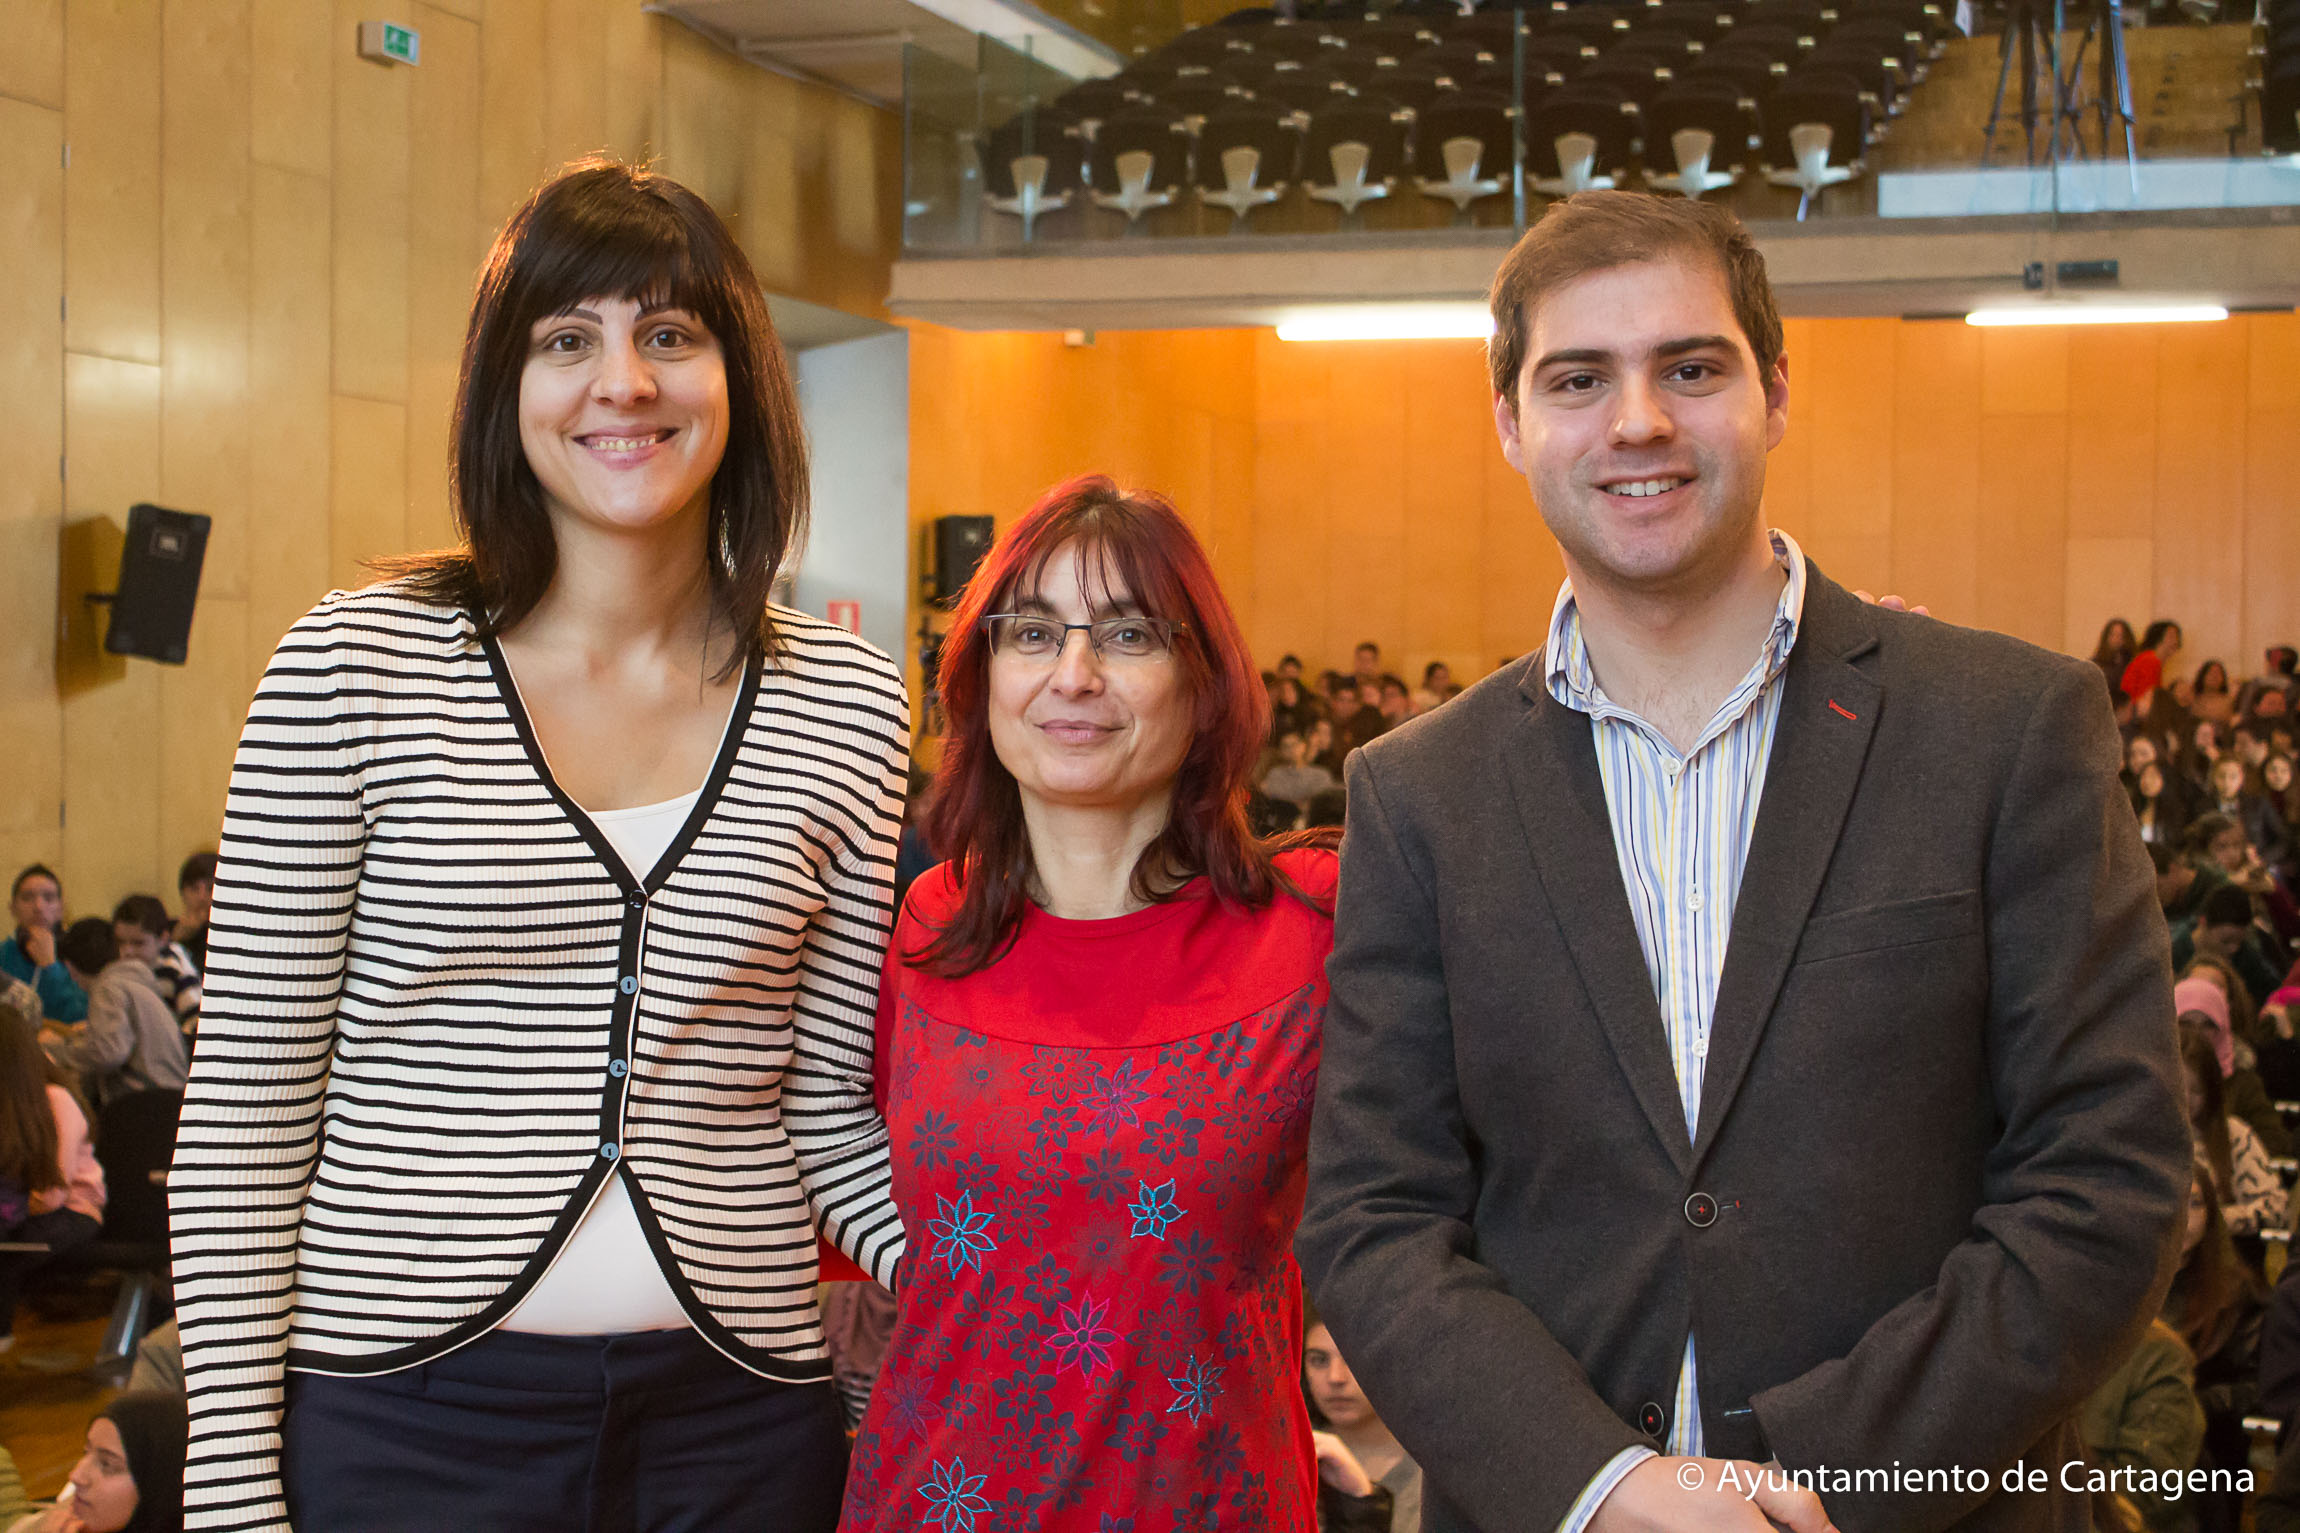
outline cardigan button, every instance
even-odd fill
[[[620,1079],[628,1074],[628,1064],[622,1059],[618,1058],[610,1061],[607,1069],[610,1076]]]
[[[612,1162],[619,1157],[619,1148],[615,1143],[609,1142],[601,1145],[598,1153],[602,1159]]]
[[[634,995],[638,988],[638,978],[633,975],[624,975],[620,981],[619,988],[624,995]]]

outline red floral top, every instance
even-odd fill
[[[1314,1528],[1314,1464],[1301,1389],[1301,1285],[1290,1247],[1302,1206],[1308,1125],[1320,1047],[1332,919],[1286,894],[1259,912],[1227,907],[1196,882],[1175,899],[1121,918],[1072,922],[1032,909],[1008,955],[959,981],[919,973],[900,960],[956,902],[947,866],[922,877],[899,924],[878,1011],[878,1080],[907,1238],[898,1321],[855,1451],[841,1533],[931,1529],[944,1533],[1174,1533],[1237,1529],[1305,1533]],[[1280,864],[1319,905],[1331,909],[1336,863],[1330,852],[1297,852]]]

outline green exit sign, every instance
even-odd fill
[[[416,65],[420,62],[420,35],[415,29],[384,21],[362,21],[359,30],[359,52],[362,57],[382,63]]]

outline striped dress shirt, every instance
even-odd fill
[[[699,1335],[753,1373],[796,1383],[830,1378],[815,1298],[817,1227],[880,1282],[890,1280],[903,1247],[872,1085],[873,1023],[907,753],[907,693],[888,658],[828,623],[776,609],[777,652],[748,663],[725,737],[689,818],[657,865],[634,878],[599,829],[551,778],[499,650],[457,612],[386,585],[331,595],[287,634],[260,685],[232,768],[199,1040],[170,1181],[174,1269],[191,1403],[187,1527],[285,1530],[278,1457],[286,1370],[372,1376],[427,1362],[488,1332],[519,1304],[609,1181],[620,1175],[664,1274]]]
[[[1624,887],[1666,1032],[1689,1137],[1695,1136],[1716,996],[1780,710],[1780,678],[1796,641],[1806,584],[1805,556],[1787,533],[1770,533],[1776,559],[1788,575],[1772,625],[1749,669],[1717,708],[1692,747],[1681,754],[1657,728],[1608,699],[1594,677],[1570,580],[1560,586],[1544,658],[1546,686],[1558,702],[1588,716]],[[1668,1431],[1668,1450],[1676,1456],[1703,1453],[1694,1338],[1688,1335]],[[1639,1445],[1616,1455],[1585,1488],[1560,1525],[1560,1533],[1580,1533],[1616,1484],[1654,1451]]]

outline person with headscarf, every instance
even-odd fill
[[[155,1392],[131,1392],[117,1397],[96,1416],[87,1430],[84,1453],[71,1472],[66,1491],[53,1506],[17,1521],[8,1533],[182,1533],[184,1526],[182,1482],[188,1430],[186,1403],[181,1396]]]

